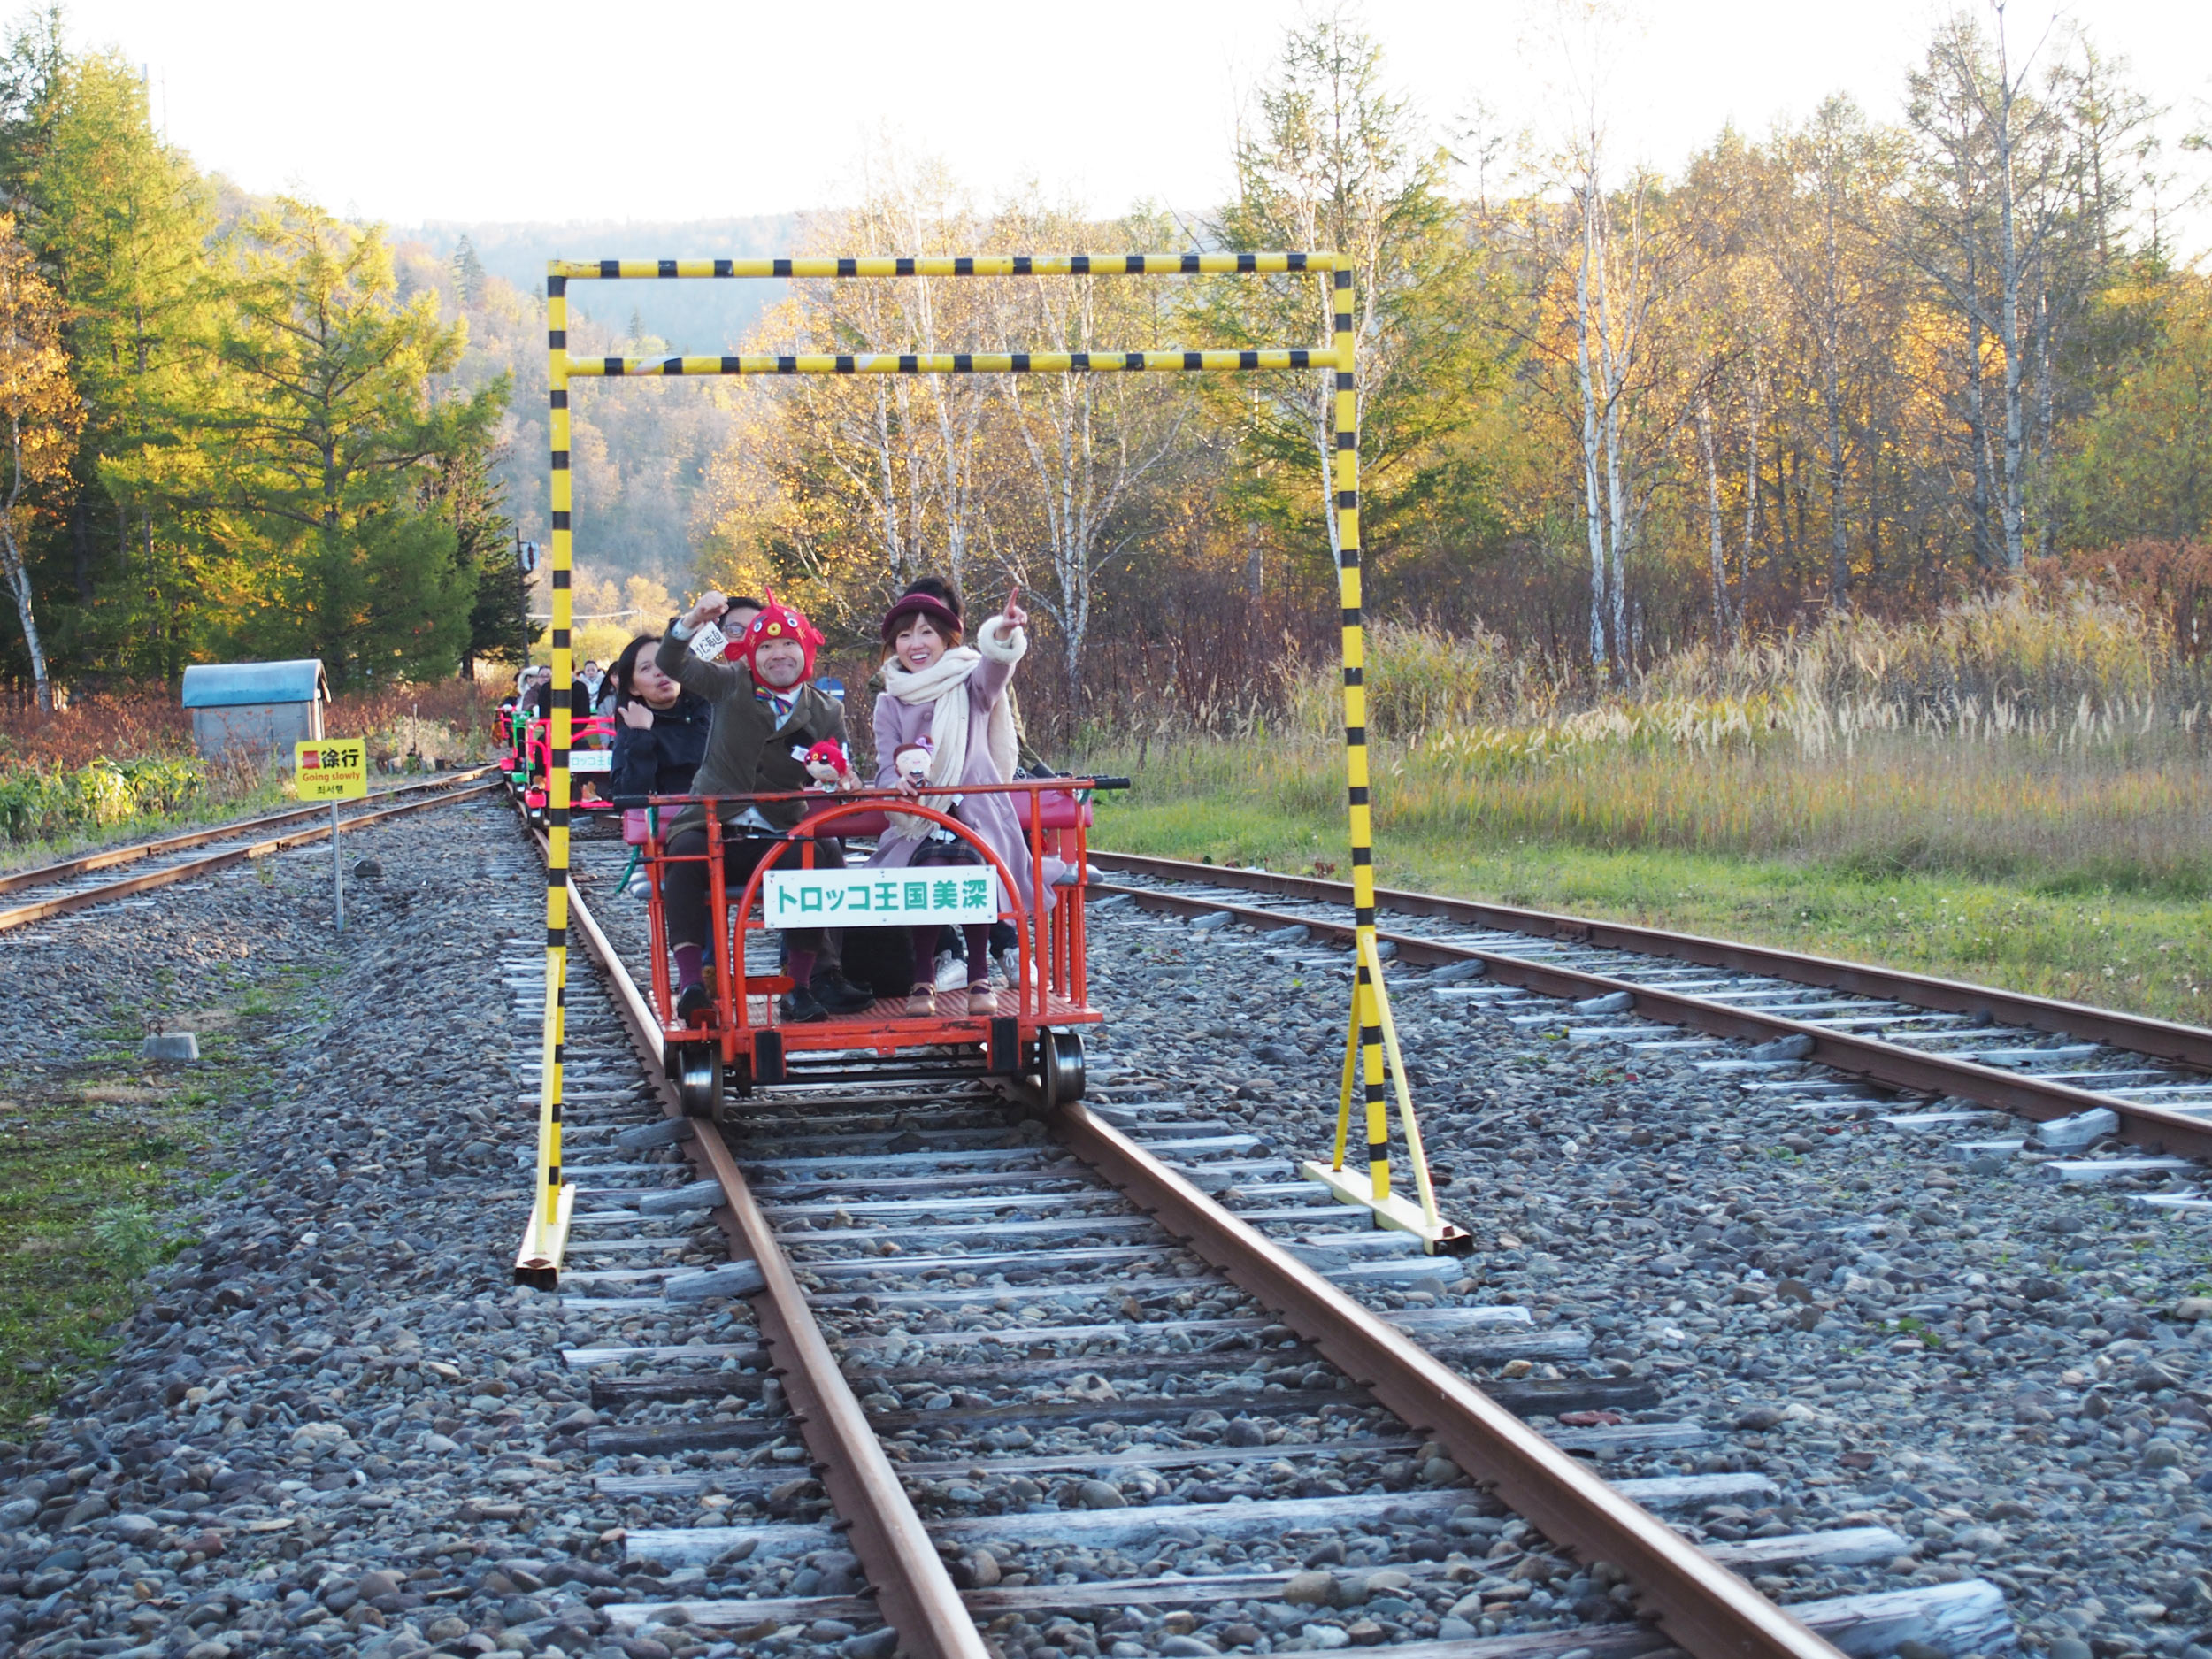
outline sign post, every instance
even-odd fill
[[[345,922],[340,845],[339,802],[365,797],[367,793],[365,746],[361,740],[326,739],[296,743],[295,763],[298,797],[303,801],[326,800],[331,803],[331,838],[336,930],[342,933]]]

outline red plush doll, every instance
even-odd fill
[[[851,770],[849,760],[841,746],[835,740],[825,739],[807,749],[799,756],[816,787],[826,791],[857,787],[859,781]]]

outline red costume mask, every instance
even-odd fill
[[[765,595],[766,606],[749,623],[734,646],[733,654],[753,670],[755,655],[761,645],[782,639],[796,640],[805,652],[799,684],[813,678],[817,649],[825,639],[802,612],[776,600],[771,592]]]

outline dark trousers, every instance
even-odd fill
[[[704,826],[690,826],[677,833],[666,845],[670,858],[663,884],[669,945],[704,945],[713,926],[709,917],[709,873],[706,862],[707,839]],[[723,842],[726,891],[733,902],[754,872],[783,842],[776,838],[726,833]],[[790,949],[819,953],[824,966],[838,965],[841,930],[788,930],[784,936]],[[818,866],[842,867],[842,844],[833,837],[816,839],[816,862]],[[787,853],[777,867],[799,869],[803,849]]]

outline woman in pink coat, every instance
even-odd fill
[[[1017,766],[1017,741],[1011,710],[1004,694],[1014,666],[1026,652],[1025,613],[1010,595],[1003,611],[981,624],[973,646],[966,645],[959,598],[949,582],[926,576],[910,584],[883,618],[881,638],[890,653],[873,715],[879,787],[895,787],[956,818],[992,849],[1012,872],[1025,912],[1034,910],[1029,849],[1010,795],[1001,793],[960,795],[959,787],[1008,782]],[[888,867],[982,862],[972,845],[929,820],[895,814],[870,864]],[[964,928],[969,980],[967,1010],[972,1016],[996,1013],[996,1002],[987,977],[987,926]],[[925,1017],[935,1013],[935,926],[914,929],[915,967],[907,1013]],[[918,746],[930,753],[926,784],[918,785],[899,772],[898,752]],[[1048,859],[1047,880],[1057,884],[1079,873]]]

